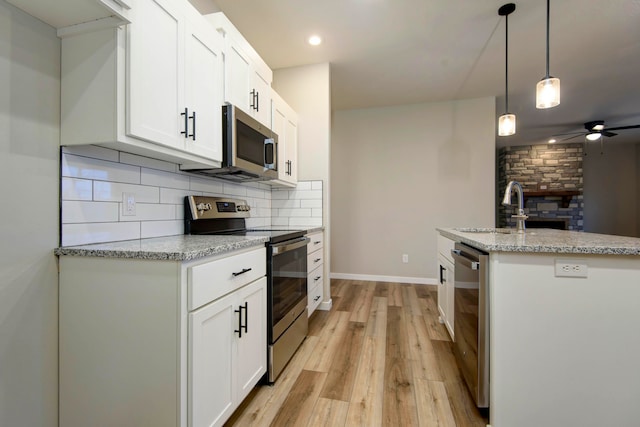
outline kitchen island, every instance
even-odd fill
[[[566,231],[534,229],[522,234],[502,229],[460,229],[437,229],[442,236],[489,253],[489,308],[490,422],[493,427],[562,426],[636,426],[640,417],[640,367],[640,239]]]

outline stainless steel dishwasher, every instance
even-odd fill
[[[489,408],[489,288],[488,290],[489,278],[488,270],[489,254],[462,243],[456,243],[452,253],[455,262],[454,279],[454,328],[455,334],[454,351],[457,363],[474,398],[477,408]]]

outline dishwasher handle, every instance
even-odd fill
[[[480,266],[480,262],[471,259],[465,256],[461,250],[457,249],[451,249],[451,253],[455,261],[455,265],[459,264],[472,270],[479,270]]]

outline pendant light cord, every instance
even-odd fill
[[[509,110],[508,105],[508,13],[505,17],[505,23],[506,27],[505,32],[505,114],[508,114]]]
[[[549,59],[550,43],[549,41],[550,37],[549,32],[550,34],[550,0],[547,0],[547,6],[546,19],[547,23],[546,40],[546,76],[547,80],[550,77],[549,72]]]

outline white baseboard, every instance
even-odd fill
[[[340,273],[331,272],[330,278],[335,279],[355,280],[389,282],[405,283],[418,284],[435,285],[439,282],[434,278],[410,277],[394,276],[371,275]]]
[[[329,301],[323,301],[318,305],[317,309],[319,310],[330,311],[332,307],[332,299],[327,300]]]

